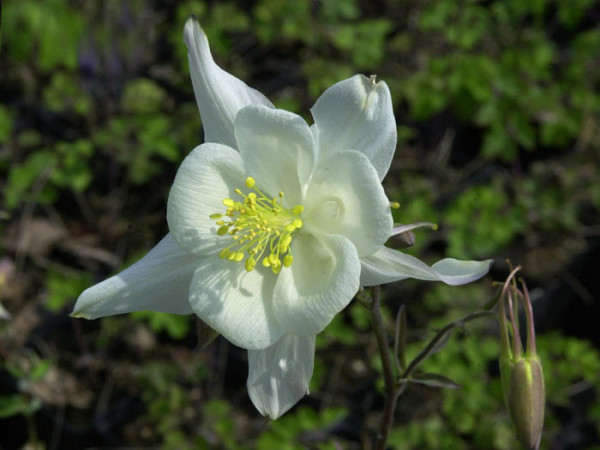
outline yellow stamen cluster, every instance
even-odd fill
[[[282,267],[290,267],[293,261],[290,246],[293,236],[303,225],[300,216],[304,209],[302,205],[298,205],[289,210],[282,207],[280,202],[284,195],[281,191],[277,197],[269,198],[255,186],[255,180],[249,176],[245,181],[246,187],[254,191],[246,195],[239,189],[235,189],[236,194],[242,197],[242,201],[236,201],[228,197],[222,201],[227,210],[224,214],[216,213],[209,216],[215,220],[218,227],[217,234],[221,236],[230,235],[234,242],[220,252],[220,257],[236,262],[240,262],[246,258],[245,267],[247,271],[252,271],[259,260],[264,267],[270,267],[275,274],[279,273]]]

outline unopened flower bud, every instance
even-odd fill
[[[533,450],[539,448],[544,419],[545,397],[545,391],[542,367],[536,351],[535,333],[531,303],[526,284],[521,279],[522,291],[518,289],[515,276],[521,267],[517,267],[509,276],[504,285],[499,301],[501,344],[500,368],[505,402],[515,429],[517,438],[525,448]],[[517,305],[512,299],[521,301],[525,311],[527,330],[527,346],[523,353],[517,321]],[[507,322],[506,311],[511,319]]]
[[[542,367],[539,358],[536,356],[523,358],[511,366],[508,378],[508,386],[505,392],[506,402],[515,430],[518,439],[527,449],[536,449],[539,444],[544,420],[545,392]]]

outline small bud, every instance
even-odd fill
[[[415,236],[412,230],[423,227],[427,227],[437,231],[437,224],[432,223],[428,222],[420,222],[407,225],[396,224],[392,230],[390,237],[394,237],[396,242],[396,247],[400,249],[410,247],[414,245],[415,241]]]
[[[501,338],[501,346],[500,367],[504,399],[516,432],[517,439],[527,449],[538,449],[543,427],[545,403],[545,388],[541,363],[536,351],[535,334],[531,302],[525,282],[521,280],[522,291],[518,289],[515,277],[521,267],[517,267],[511,273],[505,282],[499,300],[499,314]],[[517,304],[513,300],[520,301],[523,305],[526,317],[527,333],[527,344],[523,353],[519,329],[517,322],[518,312]]]
[[[508,382],[508,389],[505,393],[507,406],[513,423],[518,440],[528,449],[536,449],[540,441],[544,418],[545,392],[542,367],[539,358],[535,356],[530,358],[525,357],[513,365]]]

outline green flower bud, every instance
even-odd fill
[[[504,393],[508,410],[515,428],[517,438],[522,445],[529,449],[536,449],[539,445],[544,420],[545,392],[542,367],[538,356],[526,357],[513,364],[507,377],[507,388]]]
[[[509,276],[504,285],[499,301],[499,315],[501,338],[501,347],[500,366],[502,385],[505,402],[515,429],[517,438],[526,449],[537,449],[540,442],[544,419],[545,399],[545,389],[541,363],[536,351],[535,334],[532,309],[529,295],[525,282],[521,280],[522,291],[518,289],[515,276],[521,267],[517,267]],[[513,298],[521,301],[525,311],[527,330],[527,345],[524,353],[521,344],[518,323],[517,304],[513,302]],[[507,309],[510,320],[507,320]]]

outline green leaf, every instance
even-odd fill
[[[125,85],[121,99],[121,108],[126,112],[136,114],[147,114],[160,112],[165,101],[166,97],[166,92],[157,84],[152,80],[144,78],[141,78],[130,81]]]
[[[425,385],[430,387],[443,388],[455,389],[459,389],[461,386],[449,378],[443,375],[435,373],[426,373],[414,372],[407,381],[412,383]]]
[[[407,332],[407,325],[406,310],[404,304],[400,308],[397,315],[396,324],[394,346],[394,352],[396,359],[397,368],[401,371],[405,370],[407,366],[406,358]]]
[[[11,111],[3,105],[0,105],[0,145],[7,141],[10,136],[12,132],[13,126],[13,120]]]
[[[6,418],[21,414],[29,414],[39,408],[39,402],[30,401],[28,397],[22,394],[16,394],[12,395],[4,395],[0,396],[0,418]]]
[[[83,273],[79,274],[71,273],[64,273],[52,268],[47,271],[46,283],[48,291],[48,296],[45,305],[47,309],[53,312],[57,312],[66,307],[69,303],[74,302],[83,290],[90,285],[91,278],[89,273]]]
[[[29,380],[33,382],[38,381],[44,377],[48,371],[53,365],[53,362],[50,360],[39,360],[34,366],[28,376]]]
[[[164,313],[151,311],[139,311],[131,313],[134,319],[147,322],[151,329],[156,333],[165,332],[172,338],[178,340],[186,336],[190,330],[190,323],[189,316]]]

